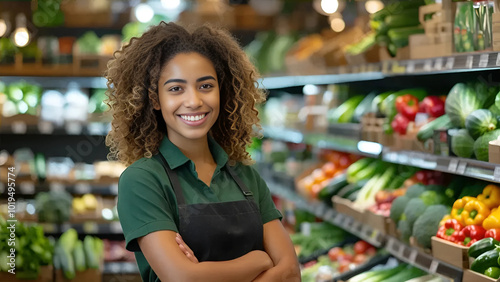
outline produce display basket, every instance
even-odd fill
[[[431,237],[432,249],[432,255],[436,258],[448,263],[457,267],[466,269],[469,268],[469,258],[467,253],[469,248],[464,246],[459,245],[442,239],[435,236]],[[477,281],[475,280],[469,280],[472,281]]]

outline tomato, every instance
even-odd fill
[[[339,265],[337,270],[341,273],[349,270],[350,268],[351,262],[346,260],[342,261],[341,262],[340,260]]]
[[[322,167],[323,172],[327,178],[332,178],[337,170],[337,169],[334,163],[330,162],[326,162]]]
[[[362,240],[361,240],[357,242],[356,242],[353,247],[356,254],[364,254],[369,247],[373,247],[370,244]]]
[[[342,154],[339,158],[338,165],[340,169],[344,169],[350,166],[351,162],[351,160],[347,154]]]
[[[328,255],[331,261],[337,261],[339,256],[343,256],[345,255],[345,251],[341,248],[339,247],[334,247],[329,250]]]
[[[375,247],[371,246],[365,251],[365,254],[368,256],[373,256],[375,255],[377,251]]]
[[[315,184],[319,184],[320,183],[327,179],[326,175],[325,174],[322,169],[318,168],[313,171],[311,175],[312,175]]]
[[[352,254],[348,253],[344,253],[344,254],[339,256],[337,259],[337,261],[341,262],[342,261],[347,261],[352,262],[353,256]]]
[[[356,254],[353,258],[352,262],[358,264],[360,264],[364,263],[367,259],[367,255],[363,254]]]
[[[314,261],[310,261],[304,264],[304,268],[307,268],[315,265],[317,262],[316,260],[312,260]]]

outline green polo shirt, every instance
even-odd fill
[[[126,249],[134,252],[140,272],[143,281],[158,281],[157,277],[145,258],[138,245],[137,239],[150,233],[161,230],[171,230],[177,232],[178,212],[176,198],[165,170],[157,160],[150,158],[141,158],[126,169],[120,177],[117,207],[120,221],[126,241]],[[209,136],[209,147],[217,166],[212,178],[210,188],[198,178],[194,163],[183,154],[166,136],[160,145],[159,151],[163,154],[171,169],[177,172],[182,189],[186,204],[226,202],[246,199],[229,173],[222,169],[228,160],[228,154]],[[252,167],[237,163],[233,168],[236,173],[253,193],[256,202],[260,212],[263,224],[275,219],[281,219],[281,214],[276,208],[272,200],[270,192],[265,182]]]

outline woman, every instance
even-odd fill
[[[133,38],[130,43],[116,53],[105,74],[108,81],[108,102],[113,112],[112,129],[105,140],[110,149],[110,158],[119,160],[128,166],[119,179],[118,211],[128,250],[134,251],[142,279],[150,281],[301,281],[297,259],[290,238],[280,222],[281,214],[275,207],[266,184],[251,166],[251,159],[245,148],[250,142],[259,121],[255,104],[264,101],[265,97],[257,87],[257,72],[237,43],[227,32],[209,27],[201,27],[191,33],[175,23],[163,23],[152,27],[139,38]]]

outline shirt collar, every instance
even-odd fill
[[[165,135],[160,145],[159,150],[167,161],[168,164],[171,169],[174,169],[184,164],[190,160],[181,152],[179,148],[170,141],[166,135]],[[214,159],[217,164],[218,169],[222,167],[227,163],[228,159],[228,155],[220,145],[214,140],[212,136],[208,135],[208,145]]]

